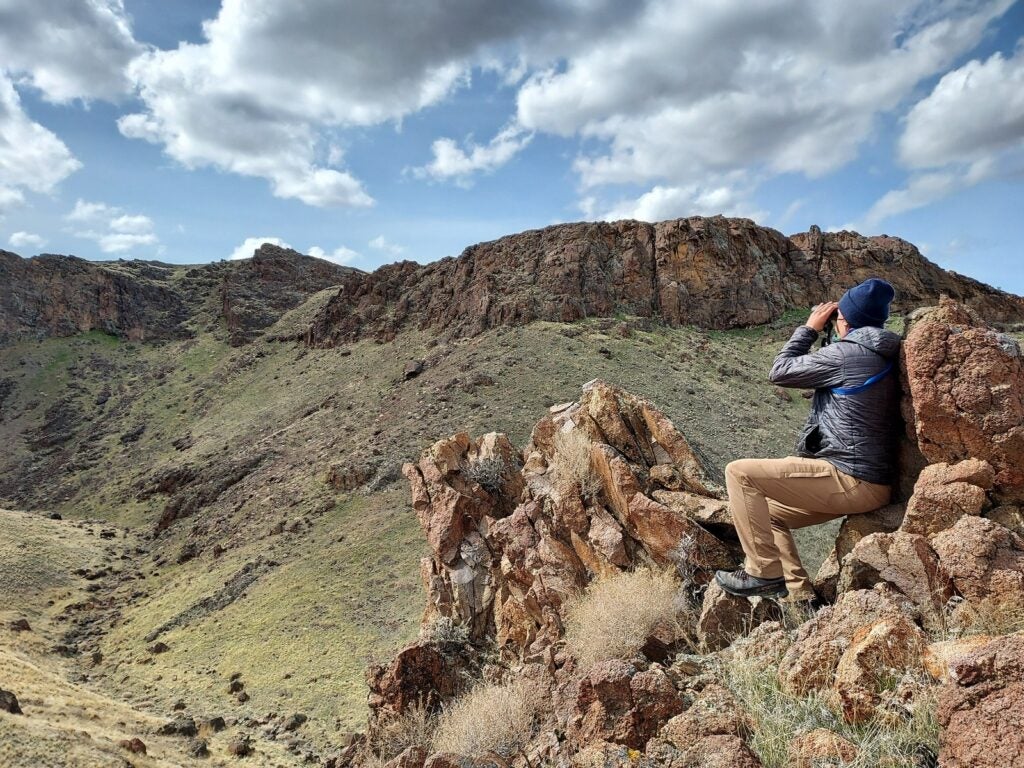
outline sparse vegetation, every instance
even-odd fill
[[[528,680],[516,680],[501,684],[482,683],[453,703],[443,712],[439,720],[433,743],[435,750],[469,755],[493,752],[505,757],[510,757],[520,750],[532,736],[540,702],[534,683]]]
[[[371,731],[371,740],[367,745],[367,750],[372,758],[378,759],[381,764],[401,754],[406,748],[418,746],[428,749],[433,741],[438,718],[421,703],[408,708],[404,713],[387,721]]]
[[[976,602],[965,602],[956,611],[956,621],[961,635],[1005,635],[1024,630],[1024,594],[1013,599],[999,600],[987,599]]]
[[[804,697],[793,697],[780,689],[775,666],[746,660],[730,662],[723,670],[727,684],[752,719],[754,731],[749,743],[766,768],[785,768],[790,765],[790,744],[797,737],[816,728],[827,728],[857,745],[859,755],[851,762],[841,764],[847,768],[876,768],[881,765],[897,768],[917,768],[937,754],[939,728],[936,716],[936,702],[932,694],[924,690],[905,713],[882,720],[878,718],[860,726],[847,725],[829,706],[826,692],[816,692]]]
[[[635,653],[641,648],[654,627],[661,622],[668,622],[678,629],[681,610],[685,609],[685,603],[679,600],[680,585],[674,574],[643,568],[596,581],[567,605],[566,635],[567,645],[583,667],[606,658],[626,657]]]
[[[449,617],[443,616],[435,619],[420,629],[420,638],[441,648],[458,647],[466,645],[469,641],[469,633],[466,627],[457,623]]]
[[[471,462],[464,472],[468,478],[477,483],[487,491],[492,494],[497,492],[501,489],[506,468],[505,462],[497,457],[488,457]]]
[[[575,429],[566,432],[558,432],[554,439],[554,464],[552,469],[554,485],[560,494],[576,492],[583,498],[587,500],[596,498],[601,488],[600,479],[591,466],[591,442],[581,430]]]

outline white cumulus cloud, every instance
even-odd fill
[[[1024,46],[1018,46],[1015,55],[1008,59],[998,52],[985,61],[973,60],[943,76],[929,95],[917,102],[909,112],[898,144],[900,161],[912,171],[905,185],[887,192],[873,204],[864,218],[870,226],[903,212],[923,207],[987,179],[1002,175],[1020,174],[1024,167]]]
[[[333,262],[338,264],[345,265],[360,257],[360,253],[345,246],[339,246],[331,251],[327,251],[319,246],[314,246],[309,248],[308,255],[317,258]]]
[[[978,44],[989,25],[1013,3],[1009,0],[934,4],[920,0],[869,0],[853,4],[839,0],[782,0],[770,3],[750,3],[743,0],[652,0],[628,26],[597,35],[558,63],[529,77],[518,93],[516,121],[525,128],[587,141],[575,164],[584,192],[616,184],[643,184],[683,188],[741,170],[761,178],[792,172],[814,178],[834,171],[855,158],[862,144],[872,138],[878,116],[897,110],[922,80],[942,72]]]
[[[767,214],[750,203],[742,193],[728,186],[703,187],[693,184],[685,186],[656,186],[636,199],[621,200],[605,211],[599,211],[595,198],[585,198],[581,207],[588,218],[609,221],[624,219],[635,219],[652,222],[695,215],[715,215],[738,216],[762,220]]]
[[[234,250],[229,256],[229,260],[236,260],[252,258],[261,245],[265,244],[269,244],[284,248],[293,248],[290,244],[277,237],[248,237],[238,246]]]
[[[28,84],[40,90],[47,100],[62,103],[78,98],[116,99],[132,89],[124,68],[145,48],[134,39],[122,0],[4,0],[0,5],[0,68],[16,74]]]
[[[81,163],[75,158],[65,144],[51,131],[30,119],[23,110],[19,96],[10,80],[0,74],[0,215],[5,210],[23,201],[25,191],[50,194],[60,182],[81,167]]]
[[[41,248],[46,244],[46,240],[40,235],[24,231],[17,231],[10,236],[8,241],[10,246],[14,248]]]
[[[372,249],[383,252],[396,257],[404,253],[407,249],[403,246],[392,242],[383,235],[379,235],[371,240],[367,245]]]
[[[461,147],[451,138],[440,138],[432,143],[433,160],[425,166],[414,169],[414,174],[420,178],[431,178],[437,180],[448,180],[453,179],[458,183],[466,185],[474,174],[482,172],[491,172],[503,166],[530,143],[533,134],[514,124],[504,127],[487,145],[480,145],[468,140],[465,147]]]
[[[95,242],[104,253],[114,254],[127,253],[141,247],[159,247],[160,241],[154,230],[154,223],[149,217],[139,214],[127,214],[119,207],[100,202],[94,202],[78,199],[72,210],[65,216],[65,220],[73,224],[72,232],[75,236]]]

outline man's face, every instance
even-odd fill
[[[837,310],[837,318],[836,327],[839,337],[843,338],[850,332],[851,328],[845,320],[841,312]]]

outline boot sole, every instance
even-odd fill
[[[788,596],[789,592],[785,585],[768,585],[744,590],[740,590],[732,588],[723,584],[716,577],[716,583],[727,593],[735,596],[744,597],[761,597],[778,599]]]

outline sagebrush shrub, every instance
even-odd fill
[[[566,432],[559,432],[555,434],[552,473],[553,486],[561,493],[577,492],[583,498],[588,500],[596,498],[601,489],[600,478],[591,465],[591,442],[581,430],[575,429]]]
[[[584,667],[602,659],[627,657],[639,651],[656,625],[662,622],[670,622],[673,627],[678,627],[681,611],[687,603],[679,599],[680,584],[671,572],[658,572],[645,567],[594,581],[584,592],[568,601],[566,607],[566,642],[569,649]]]
[[[440,716],[433,742],[434,750],[465,755],[493,752],[508,758],[519,751],[532,737],[536,718],[542,699],[533,681],[516,680],[502,684],[482,683],[449,705]]]

